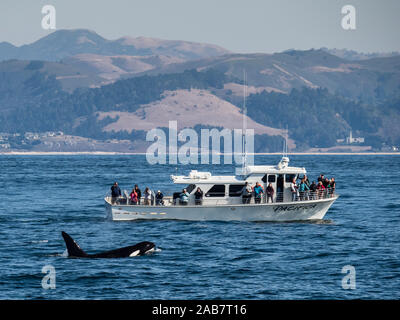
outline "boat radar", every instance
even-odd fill
[[[287,156],[283,156],[279,163],[278,162],[277,168],[280,170],[288,167],[289,162],[289,158]]]

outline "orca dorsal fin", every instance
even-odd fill
[[[67,234],[66,232],[62,231],[62,235],[66,244],[67,249],[68,253],[68,256],[73,257],[87,257],[87,255],[72,238],[72,237]]]

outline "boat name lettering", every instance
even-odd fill
[[[312,209],[316,207],[316,204],[312,204],[308,205],[294,205],[282,206],[278,206],[274,208],[274,212],[287,211],[294,211],[308,209]]]

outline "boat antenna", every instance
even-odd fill
[[[243,110],[242,139],[242,174],[245,174],[245,171],[247,159],[246,141],[247,121],[247,109],[246,105],[247,87],[247,75],[245,69],[243,71],[244,86],[243,84]]]

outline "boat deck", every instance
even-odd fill
[[[283,202],[283,193],[278,193],[272,203],[270,199],[267,203],[267,198],[264,194],[260,202],[256,203],[254,197],[252,197],[249,203],[244,204],[241,197],[233,198],[237,201],[235,202],[228,201],[232,198],[215,199],[216,198],[211,199],[203,198],[202,204],[195,204],[193,199],[185,204],[180,202],[179,198],[174,198],[171,196],[163,196],[163,204],[156,205],[154,198],[149,204],[145,204],[145,199],[141,197],[139,204],[132,204],[127,197],[112,198],[111,196],[106,196],[105,201],[112,206],[153,206],[177,207],[198,206],[207,206],[211,207],[220,206],[245,206],[250,204],[253,205],[266,205],[287,204],[310,203],[326,199],[336,199],[340,196],[334,192],[330,192],[322,190],[318,190],[314,192],[310,191],[303,192],[299,192],[291,199],[286,198]]]

